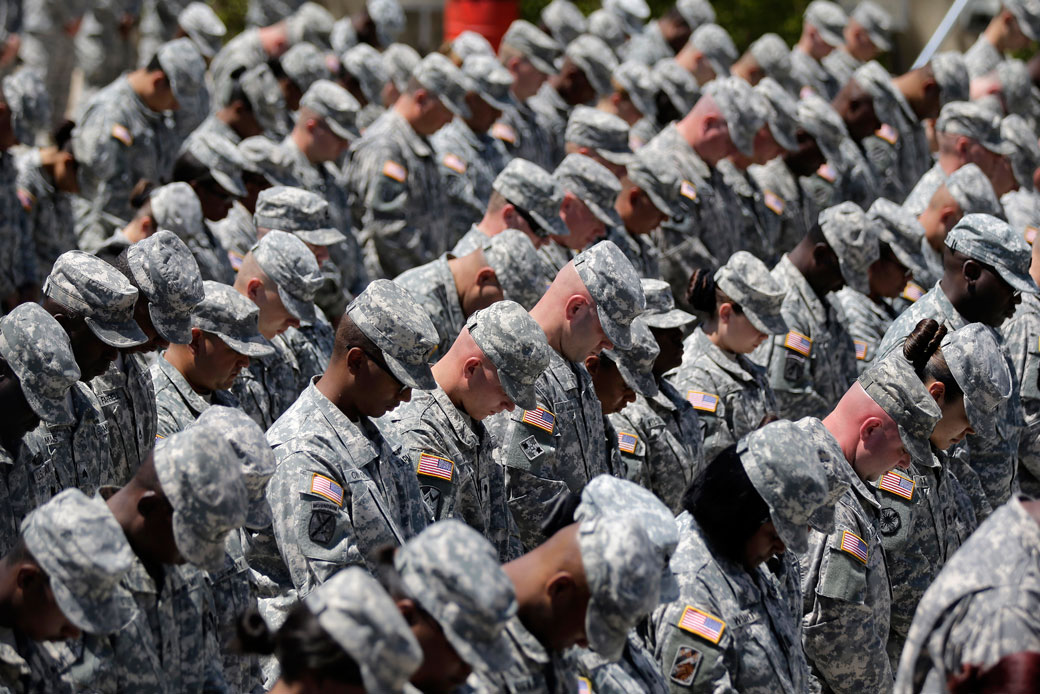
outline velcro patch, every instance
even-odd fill
[[[810,357],[812,346],[812,339],[802,334],[795,331],[790,331],[785,335],[784,346],[806,357]]]
[[[868,562],[868,546],[860,537],[853,533],[848,531],[843,531],[840,549],[852,555],[865,564]]]
[[[491,129],[491,134],[498,139],[511,144],[515,144],[517,137],[515,129],[511,126],[502,122],[496,122]]]
[[[725,622],[715,616],[690,606],[686,606],[677,624],[679,628],[702,637],[714,644],[718,644],[726,626]]]
[[[687,400],[696,410],[709,412],[712,413],[716,412],[719,401],[718,395],[692,390],[687,391]]]
[[[555,418],[553,414],[542,408],[538,407],[532,410],[524,410],[521,421],[528,424],[544,430],[551,434],[554,428]]]
[[[133,144],[134,140],[133,136],[129,130],[125,126],[118,124],[114,124],[111,130],[111,136],[124,144],[124,145],[129,146]]]
[[[899,139],[899,135],[895,128],[885,122],[874,133],[876,136],[894,146]]]
[[[880,481],[879,488],[908,500],[912,499],[915,486],[914,480],[893,470],[886,473]]]
[[[466,163],[461,158],[456,155],[451,153],[444,154],[442,161],[443,165],[459,174],[465,174],[467,167]]]
[[[638,442],[638,436],[634,434],[618,431],[618,447],[621,452],[632,454],[634,453]]]
[[[817,169],[816,174],[825,181],[832,183],[836,180],[837,176],[836,169],[828,163],[824,163]]]
[[[779,196],[769,190],[765,190],[763,196],[766,207],[778,215],[782,214],[786,205],[785,201]]]
[[[669,674],[669,680],[681,686],[691,686],[695,678],[703,657],[700,651],[690,646],[680,645],[677,649]]]
[[[453,476],[454,464],[452,460],[421,451],[417,468],[417,473],[421,475],[425,475],[451,481]]]
[[[308,537],[315,543],[321,545],[327,545],[333,538],[335,534],[336,521],[336,517],[334,513],[326,510],[312,510],[308,525]]]
[[[407,175],[407,171],[403,166],[391,160],[387,160],[384,164],[382,170],[383,175],[399,182],[405,182]]]
[[[853,340],[855,347],[855,351],[857,360],[866,360],[867,356],[868,346],[866,342],[859,340]]]
[[[344,492],[342,487],[332,479],[317,473],[312,474],[309,492],[326,498],[340,506],[342,506]]]
[[[693,201],[697,200],[697,193],[696,186],[691,182],[687,180],[683,180],[680,185],[680,194],[685,197]]]

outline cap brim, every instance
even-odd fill
[[[892,44],[890,39],[876,32],[868,32],[871,41],[880,52],[887,52],[891,50]]]
[[[346,236],[336,229],[332,228],[320,229],[289,232],[306,243],[318,246],[328,246],[336,244],[346,240]]]
[[[620,357],[614,360],[619,372],[626,383],[638,393],[646,397],[652,398],[660,391],[656,381],[651,374],[641,373],[628,368],[624,361],[623,357],[617,356]]]
[[[744,314],[756,329],[769,335],[779,335],[788,332],[788,327],[782,315],[765,316],[756,312],[750,310],[745,306],[741,306]]]
[[[616,165],[628,167],[634,160],[635,154],[629,150],[629,151],[618,152],[610,150],[595,148],[596,154],[609,162]]]
[[[680,309],[675,308],[661,314],[654,314],[644,313],[641,317],[649,328],[656,329],[670,329],[683,327],[699,320],[693,315]]]
[[[392,374],[403,384],[415,390],[433,390],[437,385],[428,364],[409,364],[395,358],[384,351],[383,356]]]
[[[839,259],[839,263],[841,274],[847,286],[861,294],[868,295],[870,291],[869,286],[869,279],[866,272],[860,273],[855,272],[844,259]]]
[[[788,523],[784,520],[778,519],[775,515],[771,515],[771,519],[777,532],[784,544],[786,549],[791,551],[796,554],[801,555],[807,551],[808,547],[808,524],[799,526]]]
[[[796,137],[793,133],[788,133],[779,127],[774,127],[773,122],[768,122],[770,132],[774,139],[782,148],[788,152],[796,152],[799,148]]]
[[[221,171],[211,169],[210,172],[213,177],[228,193],[239,198],[244,198],[246,195],[246,191],[240,175],[232,177]]]
[[[118,323],[103,322],[93,317],[86,317],[85,322],[94,334],[101,340],[109,345],[121,349],[125,349],[147,343],[148,339],[134,320]]]
[[[623,349],[629,348],[631,344],[631,329],[630,324],[624,324],[614,321],[597,303],[597,312],[603,332],[614,346]]]
[[[339,138],[345,140],[352,141],[360,138],[360,132],[355,128],[348,128],[339,123],[334,119],[330,117],[327,117],[323,119],[328,128]]]
[[[280,286],[278,286],[278,293],[286,309],[303,324],[312,324],[315,320],[315,313],[313,301],[303,301],[290,294]]]
[[[173,313],[161,310],[157,304],[149,302],[148,311],[153,325],[160,336],[172,344],[187,344],[191,342],[191,321],[190,316],[187,312]]]
[[[909,453],[912,461],[919,462],[928,462],[931,458],[930,442],[910,435],[901,425],[897,425],[901,440]]]
[[[498,637],[491,642],[464,639],[454,633],[452,629],[441,624],[444,635],[463,661],[479,672],[502,672],[507,670],[512,663],[508,641],[505,633],[500,633]]]
[[[1009,284],[1014,290],[1024,293],[1035,294],[1040,293],[1040,289],[1029,274],[1018,274],[1003,266],[994,265],[994,268],[1003,280]]]
[[[42,420],[51,424],[64,425],[71,425],[76,421],[66,397],[58,400],[39,398],[37,394],[23,384],[22,391],[23,395],[33,411]]]
[[[619,228],[623,226],[623,222],[618,212],[612,207],[608,210],[593,202],[584,199],[585,203],[597,218],[609,227],[615,228]]]
[[[665,604],[676,601],[680,596],[680,588],[677,578],[675,574],[667,564],[662,574],[660,592],[660,603]]]
[[[506,394],[517,406],[526,410],[533,410],[537,405],[537,399],[534,385],[524,385],[498,368],[498,374],[501,385]]]
[[[247,514],[245,523],[245,527],[253,529],[262,529],[268,527],[273,521],[271,509],[264,494],[260,498],[250,501],[247,507]]]
[[[993,438],[997,434],[995,422],[996,413],[989,411],[981,410],[977,407],[966,392],[963,396],[965,411],[970,424],[979,436],[986,438]]]
[[[201,538],[190,529],[183,521],[180,514],[174,511],[172,528],[176,546],[181,555],[191,564],[209,571],[217,571],[222,567],[225,553],[224,542],[216,543],[206,538]]]
[[[594,598],[588,601],[586,621],[587,637],[591,650],[610,662],[616,662],[620,659],[627,641],[627,632],[614,631],[608,627],[609,621],[599,616],[599,607]]]
[[[223,333],[212,332],[218,337],[230,348],[237,353],[252,358],[261,358],[269,356],[275,352],[274,347],[261,336],[257,335],[255,340],[240,340],[229,336]]]
[[[648,187],[644,187],[640,186],[640,188],[649,198],[658,211],[670,218],[676,214],[676,212],[672,205],[655,191]]]
[[[1012,156],[1015,152],[1015,146],[1011,143],[1003,139],[999,139],[995,141],[991,141],[979,140],[979,143],[989,151],[1000,156]]]
[[[471,112],[467,105],[461,101],[456,101],[450,98],[445,94],[438,94],[437,97],[444,106],[454,114],[460,118],[467,119],[472,116]]]
[[[73,595],[63,583],[51,576],[50,585],[56,602],[62,613],[76,626],[85,632],[98,635],[107,635],[120,630],[134,618],[137,610],[135,601],[130,593],[118,585],[114,586],[112,591],[107,598],[82,601]]]
[[[524,210],[540,225],[540,229],[533,231],[540,236],[546,237],[550,235],[561,236],[569,236],[570,232],[561,218],[558,214],[548,218],[537,211],[530,209]]]
[[[813,25],[817,30],[824,42],[825,42],[832,48],[838,48],[844,44],[844,37],[842,33],[836,32],[829,28],[817,25]]]
[[[517,108],[519,104],[509,91],[507,95],[506,99],[497,99],[489,94],[481,92],[479,94],[482,100],[486,102],[490,106],[495,109],[502,111],[508,111]]]
[[[528,61],[540,72],[549,76],[555,75],[558,71],[558,67],[541,59],[542,58],[529,54],[525,54]]]

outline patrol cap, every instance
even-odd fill
[[[153,456],[157,476],[162,490],[173,509],[172,528],[177,549],[190,563],[213,572],[223,566],[225,538],[228,532],[244,525],[248,501],[237,456],[230,442],[223,433],[208,427],[193,427],[168,437],[163,445],[155,450]]]
[[[708,0],[677,0],[675,6],[680,15],[692,31],[704,24],[716,22],[716,17],[714,9]]]
[[[290,233],[307,243],[318,246],[329,246],[343,241],[347,238],[333,226],[329,216],[329,205],[325,198],[302,188],[286,186],[276,186],[260,192],[257,199],[253,220],[258,229],[278,230]]]
[[[603,240],[582,251],[572,261],[575,269],[596,305],[598,316],[604,333],[614,346],[624,349],[631,345],[630,323],[645,309],[645,301],[638,276],[632,264],[612,241]]]
[[[398,91],[405,91],[409,80],[415,68],[421,59],[417,51],[409,45],[400,43],[393,43],[386,48],[382,55],[385,67],[389,76]]]
[[[849,136],[847,129],[841,117],[827,101],[818,95],[809,93],[798,101],[798,122],[813,138],[828,161],[836,162],[841,160],[840,149],[841,142]]]
[[[891,354],[875,363],[859,377],[858,382],[869,396],[897,423],[902,442],[914,460],[928,460],[930,456],[929,438],[935,426],[942,416],[941,410],[908,361],[898,354]]]
[[[606,474],[595,476],[581,491],[580,502],[574,513],[574,521],[579,522],[595,518],[623,515],[635,518],[642,526],[652,545],[665,560],[661,576],[660,599],[662,603],[674,601],[679,597],[679,586],[675,575],[669,566],[669,562],[678,544],[679,538],[674,516],[669,508],[654,494],[636,483]]]
[[[765,264],[756,257],[746,251],[737,251],[730,258],[714,275],[715,284],[722,292],[740,306],[744,314],[756,329],[767,334],[775,335],[787,332],[788,327],[781,313],[781,307],[786,293],[784,287],[774,278]]]
[[[834,506],[855,481],[855,475],[839,443],[819,419],[812,417],[806,417],[793,423],[805,436],[816,454],[811,457],[820,463],[827,482],[827,499],[810,517],[809,525],[820,532],[829,533],[834,529]]]
[[[464,63],[466,59],[472,56],[482,55],[487,57],[496,58],[495,52],[488,39],[478,32],[470,30],[465,30],[457,35],[451,42],[451,51],[458,60]]]
[[[862,209],[855,203],[847,201],[824,210],[820,215],[819,221],[824,236],[838,258],[842,276],[849,287],[865,295],[869,293],[868,267],[880,257],[877,226],[870,221]]]
[[[955,51],[946,51],[938,53],[931,58],[931,64],[933,73],[940,90],[940,98],[941,106],[953,101],[968,101],[970,97],[969,87],[970,83],[968,71],[962,53]]]
[[[629,142],[629,125],[618,116],[593,107],[578,104],[571,112],[567,122],[564,137],[565,142],[580,147],[587,147],[595,150],[598,155],[614,164],[626,166],[632,162],[633,155]]]
[[[536,164],[522,158],[513,158],[492,182],[492,189],[512,204],[517,206],[537,222],[538,228],[532,230],[542,238],[551,235],[566,236],[570,233],[559,213],[564,193],[554,176],[550,174]]]
[[[369,44],[359,43],[343,53],[340,59],[342,67],[357,80],[361,90],[367,100],[371,103],[380,104],[383,85],[389,80],[389,74],[378,51]]]
[[[852,12],[850,18],[860,24],[866,31],[871,41],[879,51],[884,52],[891,50],[891,29],[892,19],[890,14],[875,3],[870,0],[861,0]]]
[[[563,47],[558,42],[529,22],[522,20],[515,20],[508,28],[501,41],[501,45],[509,46],[521,53],[540,72],[546,75],[552,75],[557,73],[556,62],[562,53]]]
[[[992,267],[1014,290],[1032,294],[1038,293],[1038,288],[1029,273],[1031,258],[1031,249],[1021,235],[1015,232],[1008,223],[993,216],[984,214],[969,214],[962,217],[946,237],[945,244],[951,249]]]
[[[812,441],[793,421],[780,420],[750,432],[736,447],[743,468],[755,489],[769,508],[771,520],[785,546],[797,554],[804,554],[808,548],[808,522],[813,513],[828,501],[828,485],[825,472],[817,459]]]
[[[600,163],[584,155],[573,153],[566,156],[554,171],[553,176],[563,191],[572,193],[579,198],[600,221],[611,227],[621,227],[623,223],[614,206],[617,197],[621,190],[621,185],[616,176]]]
[[[839,47],[844,44],[844,29],[848,20],[847,14],[838,4],[825,0],[813,0],[807,7],[803,16],[804,22],[816,28],[823,40],[833,48]]]
[[[204,281],[205,297],[194,309],[191,315],[191,326],[217,336],[230,348],[240,354],[253,358],[270,356],[275,349],[263,338],[258,329],[259,309],[256,304],[228,285],[212,281]]]
[[[511,92],[511,88],[514,80],[512,74],[492,55],[471,55],[464,60],[462,67],[462,74],[469,80],[470,90],[476,93],[491,106],[499,110],[506,110],[517,107],[517,103]]]
[[[641,284],[645,299],[646,307],[641,319],[652,329],[670,329],[683,327],[697,320],[693,315],[683,310],[676,308],[673,294],[669,284],[661,279],[643,278]]]
[[[356,99],[343,87],[327,79],[322,79],[313,83],[300,100],[300,108],[306,108],[321,116],[335,135],[344,140],[352,140],[360,137],[356,124],[357,112],[361,109]]]
[[[647,194],[654,206],[663,214],[669,217],[675,216],[680,210],[680,187],[683,182],[678,172],[665,158],[645,150],[641,150],[636,153],[626,169],[628,179]]]
[[[667,567],[667,560],[651,541],[642,523],[630,516],[599,516],[581,522],[578,531],[578,542],[587,585],[590,595],[586,611],[585,626],[590,649],[608,661],[617,661],[623,652],[628,632],[660,603],[661,576]]]
[[[392,281],[382,279],[374,281],[347,306],[346,314],[364,334],[380,349],[391,372],[400,382],[413,389],[430,390],[436,388],[436,383],[430,370],[429,363],[432,353],[438,342],[436,329],[425,310],[419,306],[408,292]]]
[[[0,98],[8,104],[11,112],[11,122],[16,138],[20,143],[30,146],[35,144],[37,130],[41,125],[50,123],[52,109],[50,97],[46,84],[34,68],[23,66],[11,74],[3,78],[3,93]]]
[[[279,118],[286,110],[283,93],[272,70],[267,63],[259,63],[240,74],[238,80],[241,90],[248,100],[253,113],[261,127],[270,132],[276,132],[279,126]]]
[[[1026,190],[1032,190],[1034,186],[1033,181],[1033,176],[1037,168],[1040,168],[1040,145],[1035,134],[1024,118],[1016,113],[1004,117],[1001,123],[1001,137],[1012,146],[1013,150],[1009,157],[1016,178],[1020,186]]]
[[[1032,41],[1040,40],[1040,3],[1035,0],[1002,0],[1003,6],[1014,15],[1023,33]]]
[[[700,88],[690,72],[682,66],[673,58],[663,58],[653,65],[652,75],[658,90],[664,93],[678,112],[684,115],[690,111],[700,97]]]
[[[381,47],[387,47],[394,43],[405,27],[405,13],[398,0],[369,0],[366,4],[366,10],[375,25],[378,40]]]
[[[625,23],[616,15],[604,9],[599,9],[592,12],[588,18],[588,34],[599,38],[608,46],[621,46],[629,37]]]
[[[326,63],[325,55],[314,45],[310,43],[296,43],[278,59],[286,75],[302,92],[306,92],[316,81],[323,79],[329,79],[330,73]]]
[[[659,344],[650,329],[640,315],[631,323],[631,344],[627,349],[603,350],[605,354],[614,362],[625,382],[638,393],[646,397],[655,397],[659,390],[653,371],[654,364],[660,352]]]
[[[634,35],[641,32],[644,24],[650,16],[650,9],[645,0],[603,0],[602,8],[621,19],[629,35]]]
[[[650,68],[642,62],[629,60],[622,63],[613,71],[612,77],[614,82],[625,90],[630,99],[643,116],[653,120],[656,116],[655,85]]]
[[[996,333],[993,329],[980,323],[972,323],[947,334],[941,344],[941,350],[953,376],[963,393],[965,410],[972,427],[982,435],[991,437],[996,434],[995,421],[1006,405],[1005,401],[1011,396],[1013,384],[1009,368]]]
[[[24,397],[36,415],[45,422],[63,425],[74,424],[75,418],[66,399],[69,390],[81,375],[74,356],[68,335],[55,318],[38,304],[27,302],[19,305],[0,320],[0,355],[7,363],[18,380]]]
[[[102,259],[78,250],[72,250],[58,257],[43,285],[42,294],[83,318],[94,335],[107,344],[122,349],[144,344],[149,340],[134,320],[133,315],[138,293],[123,274]]]
[[[738,150],[747,157],[754,157],[754,139],[759,130],[766,124],[769,114],[769,106],[762,95],[754,91],[750,85],[742,79],[735,77],[721,77],[712,81],[705,87],[704,94],[713,100],[726,120],[730,138]]]
[[[244,164],[244,170],[264,176],[271,185],[290,185],[296,181],[290,170],[291,164],[277,142],[262,135],[247,138],[241,141],[237,148],[243,159]]]
[[[564,56],[580,68],[597,94],[601,96],[610,94],[612,90],[610,78],[618,64],[615,56],[607,44],[601,39],[590,34],[583,34],[569,44],[564,51]]]
[[[873,99],[875,109],[880,113],[888,107],[894,100],[893,89],[889,73],[877,61],[873,60],[860,65],[853,74],[853,78]]]
[[[194,43],[203,57],[210,60],[221,49],[222,41],[227,31],[226,27],[214,11],[204,3],[195,1],[188,4],[178,15],[177,24]]]
[[[327,634],[354,660],[360,671],[365,691],[401,694],[409,679],[423,662],[423,651],[394,602],[374,578],[359,566],[351,566],[343,569],[318,586],[304,598],[304,603]]]
[[[954,199],[963,214],[982,213],[997,216],[1003,214],[1002,208],[992,187],[990,180],[975,163],[969,163],[962,166],[947,177],[945,185],[948,191]]]
[[[565,45],[587,31],[587,19],[577,6],[569,0],[553,0],[540,11],[540,21],[548,30],[554,39]]]
[[[995,72],[1000,83],[1006,112],[1010,114],[1017,113],[1029,113],[1032,108],[1032,81],[1027,67],[1022,61],[1015,59],[1006,59],[997,65]]]
[[[449,58],[439,53],[430,53],[418,65],[413,73],[413,78],[440,100],[451,112],[463,118],[471,118],[471,113],[465,102],[465,94],[469,90],[468,83],[465,77]]]
[[[30,513],[21,524],[21,534],[27,550],[46,574],[56,602],[61,611],[74,625],[88,633],[104,635],[117,631],[129,623],[137,613],[136,603],[131,593],[118,584],[133,564],[133,553],[122,529],[105,502],[99,497],[89,498],[76,488],[63,491]]]
[[[184,37],[162,44],[156,55],[158,62],[169,82],[174,97],[181,108],[190,109],[192,104],[198,101],[198,92],[203,91],[206,68],[204,60],[191,38]]]
[[[496,368],[502,387],[506,394],[516,405],[525,409],[534,409],[537,405],[534,384],[548,366],[550,358],[550,349],[544,332],[524,308],[514,301],[502,300],[474,313],[467,319],[466,328],[477,345]]]
[[[736,48],[728,32],[718,24],[712,23],[705,23],[694,30],[689,40],[689,44],[704,55],[718,78],[723,78],[729,75],[730,69],[739,56]]]
[[[798,107],[796,100],[781,84],[771,77],[764,77],[753,89],[763,96],[769,109],[768,123],[772,136],[781,147],[789,152],[798,151],[797,133],[798,127],[797,113]]]
[[[239,408],[211,405],[187,428],[208,427],[224,436],[231,446],[241,466],[242,481],[247,493],[248,506],[245,527],[255,529],[263,528],[271,524],[271,512],[266,497],[267,484],[276,471],[277,463],[273,450],[267,442],[263,429],[248,415]],[[227,288],[242,300],[251,303],[232,289]]]
[[[175,344],[187,344],[191,342],[191,321],[189,316],[191,309],[204,298],[203,282],[197,263],[188,247],[177,235],[167,230],[160,231],[130,246],[127,250],[127,261],[130,272],[141,293],[147,299],[149,316],[157,332],[168,341]]]
[[[494,271],[506,299],[513,300],[528,309],[534,306],[541,297],[542,292],[537,283],[530,281],[531,269],[539,267],[540,258],[527,235],[517,229],[506,229],[487,240],[483,245],[483,253],[488,264]]]
[[[312,323],[315,319],[313,300],[324,281],[314,255],[303,241],[291,234],[281,231],[271,231],[263,236],[251,249],[254,258],[261,269],[277,286],[277,290],[285,308],[295,317],[304,323]]]
[[[331,29],[335,20],[326,8],[315,2],[305,2],[286,18],[288,39],[291,44],[311,43],[326,49],[330,48],[330,39]]]
[[[406,593],[437,621],[448,641],[462,659],[474,669],[483,672],[505,671],[511,661],[508,642],[504,629],[517,610],[514,586],[499,564],[496,551],[478,532],[458,520],[449,519],[431,525],[398,549],[393,560]]]
[[[222,136],[211,132],[199,131],[189,138],[186,145],[186,151],[207,168],[212,176],[228,194],[241,198],[247,195],[242,178],[242,173],[244,162],[236,147]]]
[[[792,68],[790,54],[790,49],[781,37],[774,33],[765,33],[749,46],[748,51],[767,76],[782,84],[790,83]]]
[[[879,239],[888,245],[901,264],[915,274],[922,277],[926,270],[926,261],[921,252],[921,240],[924,236],[924,229],[914,215],[899,205],[885,198],[879,198],[871,206],[867,213],[868,218],[879,223]]]
[[[936,132],[948,134],[961,135],[972,138],[985,148],[998,155],[1005,156],[1011,152],[1011,146],[1003,141],[1000,132],[1000,119],[984,107],[975,102],[951,102],[942,107],[935,125]]]

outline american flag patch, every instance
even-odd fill
[[[343,497],[343,488],[337,483],[331,479],[322,475],[316,473],[312,475],[310,487],[310,492],[331,500],[338,505],[342,505]]]
[[[687,605],[677,625],[682,629],[706,639],[717,645],[726,626],[723,621],[709,614]]]
[[[30,212],[32,209],[36,200],[35,196],[27,190],[22,188],[17,188],[16,195],[21,205],[26,212]]]
[[[915,302],[921,298],[925,293],[924,289],[918,285],[912,282],[908,282],[904,288],[901,297],[911,302]]]
[[[423,452],[420,455],[416,473],[451,481],[453,474],[454,462],[448,459]]]
[[[543,408],[538,407],[533,410],[524,410],[521,421],[544,430],[549,433],[553,432],[555,420],[554,415]]]
[[[239,254],[228,251],[227,255],[228,255],[229,262],[232,268],[235,272],[239,271],[243,263],[244,258]]]
[[[696,201],[697,197],[697,193],[696,186],[688,180],[683,180],[680,185],[680,194],[688,199]]]
[[[635,451],[638,440],[638,436],[630,433],[618,431],[618,446],[619,450],[625,453],[634,453]]]
[[[590,681],[586,678],[582,677],[578,677],[578,683],[577,690],[578,694],[592,694],[593,690],[592,689]]]
[[[866,543],[858,536],[848,531],[843,531],[840,549],[851,554],[866,564],[868,559],[868,549]]]
[[[1035,227],[1031,226],[1027,226],[1024,231],[1025,240],[1031,245],[1033,244],[1037,234],[1039,230]]]
[[[460,174],[464,174],[467,169],[467,165],[461,158],[454,154],[448,153],[443,156],[442,162],[444,166]]]
[[[133,136],[129,130],[125,126],[118,124],[113,124],[111,131],[111,136],[124,144],[124,145],[129,146],[133,144],[134,140]]]
[[[785,347],[799,353],[806,357],[810,356],[812,347],[812,339],[795,331],[791,331],[786,334],[784,342]]]
[[[915,486],[915,482],[911,479],[895,471],[888,471],[882,478],[879,484],[879,488],[897,495],[908,500],[912,499]]]
[[[837,174],[834,168],[829,163],[825,163],[819,167],[816,172],[818,176],[828,182],[832,183],[836,180]]]
[[[717,395],[693,390],[687,391],[687,401],[696,409],[702,411],[710,412],[714,413],[717,409],[719,399]]]
[[[893,145],[898,141],[899,137],[898,132],[890,125],[885,123],[873,133],[881,139]]]
[[[496,122],[491,129],[491,134],[498,139],[506,142],[510,144],[515,144],[517,138],[515,129],[511,126],[502,122]]]
[[[384,164],[382,170],[382,174],[399,182],[404,182],[407,176],[407,172],[405,168],[396,162],[388,159]]]
[[[855,347],[855,351],[857,360],[864,360],[866,359],[868,347],[866,342],[858,340],[853,340]]]
[[[770,190],[765,190],[763,196],[765,206],[778,215],[782,214],[785,208],[785,204],[784,200]]]

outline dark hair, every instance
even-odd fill
[[[769,518],[769,507],[751,483],[737,454],[736,445],[731,445],[718,454],[701,475],[685,492],[682,499],[682,507],[692,514],[703,531],[712,549],[721,555],[733,560],[739,560],[745,544]]]
[[[152,72],[159,71],[164,73],[165,76],[165,71],[162,66],[158,57],[158,51],[152,57],[147,64],[146,69],[147,72]]]
[[[689,279],[686,295],[686,302],[696,310],[708,316],[714,316],[718,306],[724,303],[730,303],[737,314],[742,313],[741,308],[716,286],[714,279],[715,269],[699,268],[694,270]]]
[[[655,93],[654,99],[657,111],[655,120],[658,125],[662,127],[674,121],[679,120],[684,116],[673,102],[666,92],[660,90]]]
[[[280,80],[287,77],[287,76],[279,58],[272,58],[268,60],[268,64],[276,80]]]
[[[342,358],[351,348],[356,347],[360,349],[368,355],[381,355],[381,350],[360,330],[352,319],[344,313],[340,320],[335,333],[332,358]]]
[[[253,105],[243,89],[240,80],[241,76],[247,71],[244,66],[238,68],[231,73],[231,89],[226,100],[225,104],[228,105],[238,102],[242,102],[248,110],[253,111]]]
[[[139,179],[135,184],[130,194],[130,205],[135,211],[139,211],[150,199],[151,194],[155,188],[155,182],[147,179]]]
[[[276,632],[272,632],[255,606],[251,606],[240,616],[236,626],[237,634],[236,651],[266,655],[274,654],[279,661],[282,678],[289,683],[297,682],[307,673],[318,681],[330,681],[346,684],[363,685],[358,664],[323,628],[314,614],[306,607],[305,603],[299,602],[290,611],[284,623]]]
[[[192,154],[186,151],[177,158],[174,164],[172,175],[172,181],[189,183],[198,182],[211,177],[210,169],[203,164]]]
[[[71,151],[71,146],[72,132],[75,127],[76,123],[68,119],[64,119],[61,123],[52,133],[52,138],[56,146],[60,150]]]
[[[922,319],[907,337],[903,347],[903,356],[910,362],[918,376],[924,381],[931,379],[943,383],[948,398],[962,397],[963,392],[953,376],[940,348],[942,341],[948,332],[946,327],[931,319]]]
[[[961,672],[948,678],[948,689],[951,694],[1036,694],[1040,689],[1040,652],[1020,652],[1005,656],[995,664],[988,668],[978,665],[964,665]]]

